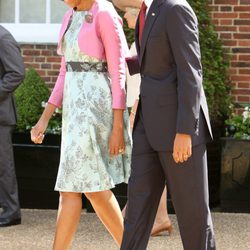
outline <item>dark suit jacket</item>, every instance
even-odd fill
[[[23,60],[21,56],[20,49],[17,43],[11,34],[7,30],[0,26],[0,125],[16,125],[16,112],[14,100],[13,95],[14,90],[15,90],[24,78],[25,70]]]
[[[142,42],[140,47],[138,40],[138,21],[136,28],[136,41],[141,77],[140,103],[141,107],[144,125],[149,142],[153,148],[160,151],[173,149],[173,144],[176,133],[190,134],[192,137],[192,142],[193,146],[206,142],[212,135],[206,99],[202,84],[202,70],[200,54],[197,17],[186,0],[154,0],[148,12],[142,36]]]

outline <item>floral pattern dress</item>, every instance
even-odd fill
[[[107,190],[112,188],[117,184],[128,181],[130,173],[131,142],[129,132],[128,112],[124,111],[124,118],[125,124],[124,137],[126,146],[125,153],[117,156],[110,156],[109,151],[108,142],[112,129],[113,114],[112,107],[112,98],[110,82],[107,72],[99,72],[87,66],[98,63],[102,63],[102,61],[82,53],[79,48],[77,39],[79,31],[87,13],[86,11],[77,11],[73,14],[70,26],[65,34],[63,44],[63,52],[66,62],[82,62],[87,63],[82,71],[75,71],[68,66],[65,78],[63,102],[62,133],[61,156],[55,190],[67,192],[93,192]]]

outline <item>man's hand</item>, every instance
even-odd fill
[[[173,156],[175,162],[178,163],[183,163],[183,162],[188,160],[189,156],[190,158],[192,154],[192,145],[191,136],[187,134],[179,134],[177,133],[174,141]]]

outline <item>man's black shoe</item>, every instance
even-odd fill
[[[21,218],[11,219],[5,218],[7,219],[1,218],[0,219],[0,227],[6,227],[16,225],[21,224]]]

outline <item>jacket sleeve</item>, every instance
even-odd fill
[[[126,109],[126,93],[125,89],[126,67],[126,63],[125,58],[130,55],[125,36],[123,31],[121,18],[118,15],[115,10],[109,10],[105,10],[100,12],[97,17],[98,18],[97,23],[98,27],[97,28],[99,32],[105,51],[108,66],[108,70],[110,75],[111,80],[112,102],[112,109]]]
[[[48,101],[48,103],[52,104],[58,107],[60,107],[62,104],[63,99],[64,81],[65,83],[66,66],[64,56],[62,56],[61,63],[60,71],[56,82],[50,97]]]
[[[4,72],[3,76],[0,79],[0,100],[4,98],[8,94],[13,92],[17,88],[24,78],[25,73],[25,69],[19,46],[18,45],[12,37],[8,38],[7,35],[5,39],[5,37],[1,39],[0,44],[0,59]]]
[[[177,84],[178,102],[177,125],[176,132],[180,133],[193,135],[196,131],[198,122],[200,107],[200,96],[202,85],[202,71],[200,51],[197,19],[192,9],[186,6],[176,5],[169,10],[167,25],[167,31],[177,69]]]

